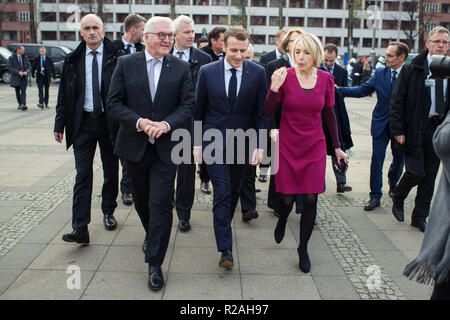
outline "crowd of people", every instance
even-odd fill
[[[399,221],[404,221],[403,203],[412,187],[418,185],[411,225],[425,233],[425,240],[429,237],[427,223],[440,158],[432,146],[434,132],[444,120],[449,108],[447,80],[429,78],[430,56],[447,53],[449,30],[439,26],[430,32],[427,48],[409,64],[404,64],[409,52],[408,45],[392,41],[386,50],[384,67],[377,67],[373,73],[368,61],[354,63],[352,72],[361,76],[348,88],[349,71],[337,63],[338,47],[332,44],[322,45],[318,37],[299,28],[281,29],[275,36],[276,49],[255,61],[249,33],[242,27],[216,27],[195,47],[194,21],[183,15],[174,20],[156,16],[148,20],[137,14],[130,14],[124,21],[125,34],[114,42],[104,37],[105,29],[100,18],[92,13],[81,18],[81,42],[65,60],[59,87],[54,128],[54,140],[73,148],[77,173],[73,193],[72,232],[62,236],[64,241],[87,244],[91,241],[88,227],[91,217],[94,154],[98,142],[103,166],[102,210],[106,230],[114,230],[118,226],[114,214],[120,188],[123,204],[134,205],[145,232],[142,248],[149,267],[149,288],[157,291],[165,285],[161,268],[170,238],[174,206],[179,220],[178,228],[185,233],[191,229],[190,219],[195,193],[195,178],[198,168],[202,193],[213,193],[213,226],[221,268],[234,268],[231,223],[240,198],[243,222],[248,223],[257,218],[255,187],[256,167],[260,166],[259,181],[266,182],[269,175],[268,205],[279,219],[273,231],[276,243],[283,241],[288,217],[296,202],[295,212],[300,214],[299,269],[308,274],[312,264],[308,252],[308,243],[316,221],[318,196],[325,191],[325,175],[327,155],[331,158],[338,193],[349,192],[353,189],[347,184],[346,173],[349,163],[346,151],[353,147],[350,124],[344,97],[363,97],[377,92],[377,101],[372,114],[371,134],[373,147],[370,176],[370,199],[363,210],[374,210],[379,207],[382,194],[382,170],[387,146],[390,142],[393,158],[389,171],[389,195],[393,200],[392,214]],[[39,57],[31,67],[20,46],[10,62],[19,108],[25,110],[26,74],[31,71],[37,78],[40,108],[48,107],[48,87],[55,68],[42,47]],[[437,270],[423,259],[408,268],[405,274],[411,275],[421,267],[421,278],[436,278],[434,298],[448,297],[448,243],[447,248],[433,254],[433,258],[447,265]],[[244,162],[239,163],[235,137],[228,137],[228,130],[254,130],[258,133],[267,132],[267,142],[258,138],[255,144],[248,140],[243,144]],[[177,128],[186,130],[193,135],[184,163],[173,163],[172,151],[177,142],[172,137]],[[220,133],[224,139],[204,139],[211,128]],[[195,122],[201,122],[203,137],[195,137]],[[447,227],[440,239],[441,248],[450,231]],[[119,163],[122,163],[122,179],[119,183]],[[447,153],[439,150],[441,158]],[[264,161],[269,158],[278,163]]]

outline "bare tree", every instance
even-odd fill
[[[243,28],[247,29],[247,16],[246,14],[247,0],[230,0],[232,1],[232,5],[239,9],[240,11],[239,17],[240,23],[241,24]]]
[[[348,24],[347,28],[348,32],[347,38],[348,36],[348,42],[347,46],[348,56],[349,60],[352,56],[352,52],[353,32],[353,26],[356,16],[356,10],[362,9],[361,8],[361,4],[362,4],[361,0],[349,0],[347,1],[348,5]]]
[[[286,1],[284,0],[278,0],[278,4],[279,14],[278,18],[279,22],[279,28],[280,30],[284,28],[284,22],[283,11],[283,7],[286,3]]]
[[[7,22],[7,9],[10,3],[5,0],[1,0],[0,3],[0,44],[2,43],[3,39],[3,29],[2,25],[6,20]]]
[[[170,0],[170,9],[171,9],[170,13],[170,17],[173,21],[176,17],[176,1],[178,0]]]

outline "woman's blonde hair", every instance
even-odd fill
[[[287,48],[290,41],[289,42],[290,36],[294,33],[298,33],[301,35],[305,33],[305,31],[300,28],[295,28],[288,30],[286,34],[283,38],[282,41],[282,50],[285,54],[289,53]]]
[[[363,65],[363,70],[370,71],[371,69],[368,61],[366,60]]]
[[[321,64],[324,58],[324,50],[321,42],[317,36],[313,34],[309,33],[302,33],[300,37],[295,40],[291,49],[290,56],[295,61],[295,49],[298,44],[300,44],[308,51],[309,51],[313,58],[313,63],[314,67],[318,68]]]

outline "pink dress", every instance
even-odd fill
[[[322,125],[322,109],[330,108],[324,112],[324,118],[331,113],[336,123],[333,107],[335,102],[334,79],[330,73],[317,69],[317,79],[315,87],[307,94],[298,81],[294,68],[288,68],[285,81],[277,93],[269,90],[265,107],[265,116],[274,113],[279,103],[282,102],[282,112],[279,133],[279,164],[278,171],[275,175],[276,192],[287,194],[323,193],[324,189],[326,162],[326,145]],[[340,147],[337,139],[337,130],[330,130],[336,133],[332,138],[334,147]],[[326,121],[327,125],[333,121]]]

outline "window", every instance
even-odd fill
[[[388,47],[390,42],[391,42],[391,39],[381,39],[381,42],[380,47],[382,48],[386,48]]]
[[[264,16],[251,16],[250,19],[250,24],[253,25],[265,26],[266,24],[266,17]]]
[[[228,16],[224,15],[212,15],[212,20],[211,24],[222,25],[227,25],[228,23]]]
[[[415,30],[416,28],[416,22],[414,21],[401,21],[401,29],[404,30]],[[435,26],[437,26],[437,23],[435,22],[429,22],[432,23],[430,24],[435,23]],[[430,30],[431,32],[431,29]]]
[[[352,38],[352,43],[354,47],[355,48],[359,46],[360,39],[358,38]],[[344,38],[344,46],[348,46],[348,38]]]
[[[398,26],[398,22],[394,20],[383,20],[382,27],[382,29],[387,30],[396,30]]]
[[[353,28],[359,29],[361,24],[361,20],[359,19],[353,19]],[[345,28],[348,28],[348,19],[346,19],[345,22]]]
[[[313,9],[323,9],[324,7],[324,0],[308,0],[308,8]]]
[[[269,25],[272,26],[278,26],[280,25],[279,21],[279,17],[277,16],[278,17],[273,17],[273,16],[269,18]],[[282,22],[285,22],[284,16],[283,19],[284,21]]]
[[[74,15],[73,20],[71,21],[75,22],[76,16],[73,14],[75,13],[68,13],[60,12],[59,17],[59,21],[62,22],[68,21],[70,16]]]
[[[267,7],[267,1],[265,0],[251,0],[251,6],[256,7]]]
[[[150,5],[152,4],[152,0],[135,0],[135,4],[150,4]]]
[[[23,22],[28,22],[30,21],[29,12],[19,12],[19,17],[18,21]]]
[[[6,40],[17,41],[17,32],[15,31],[4,31],[3,34],[3,40]]]
[[[116,16],[116,23],[123,23],[125,19],[128,15],[128,13],[117,13]]]
[[[41,12],[41,21],[48,22],[56,22],[56,12]]]
[[[328,0],[327,7],[329,9],[342,9],[343,7],[343,0]]]
[[[75,32],[60,32],[60,40],[63,41],[75,41],[76,39]]]
[[[302,17],[289,17],[288,20],[288,26],[297,27],[303,27],[304,25],[304,18]]]
[[[109,40],[113,40],[114,34],[113,32],[105,32],[105,37],[109,39]]]
[[[43,31],[42,30],[41,35],[42,40],[57,40],[56,31]]]
[[[209,24],[209,16],[207,15],[193,15],[193,19],[195,24]]]
[[[427,13],[437,13],[439,10],[439,3],[424,3],[424,12]]]
[[[398,11],[399,9],[399,2],[393,2],[385,1],[384,3],[383,10],[386,11]]]
[[[323,18],[308,18],[307,22],[307,26],[310,27],[323,27]]]
[[[247,16],[236,15],[232,15],[231,18],[231,25],[243,25],[247,18]]]
[[[266,41],[265,40],[266,36],[264,35],[256,35],[252,34],[251,36],[251,40],[253,43],[254,44],[260,44],[264,45]]]
[[[282,1],[283,1],[282,3],[282,7],[285,8],[286,8],[286,0],[270,0],[270,7],[280,8],[279,7],[279,2]]]
[[[16,12],[5,12],[3,15],[3,22],[14,21],[18,20],[17,19],[17,15]]]
[[[116,4],[128,4],[128,0],[116,0]],[[78,1],[81,2],[80,0]]]
[[[292,8],[305,8],[305,0],[290,0],[289,3],[289,7]]]
[[[372,46],[372,38],[363,38],[362,47],[367,48],[371,48]]]
[[[434,21],[429,21],[431,22],[425,22],[425,31],[430,31],[434,28],[438,26],[438,23]],[[409,31],[409,28],[408,29]]]
[[[450,13],[450,4],[442,4],[441,7],[442,8],[441,11],[443,13]]]
[[[209,0],[193,0],[193,3],[194,5],[207,6],[209,5]]]
[[[26,0],[18,0],[19,3],[27,3],[30,1]]]
[[[339,47],[341,46],[341,38],[339,37],[327,37],[326,36],[325,41],[328,45],[328,43],[332,43]]]
[[[334,18],[327,18],[326,21],[326,27],[329,28],[341,28],[342,26],[342,19]]]
[[[211,0],[211,5],[216,6],[228,6],[228,0]]]
[[[190,0],[176,0],[176,5],[190,5]]]

